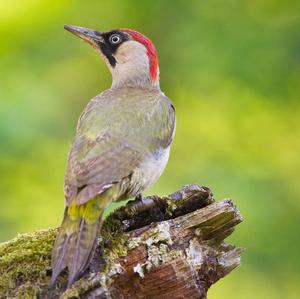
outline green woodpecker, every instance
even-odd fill
[[[88,266],[95,250],[98,231],[101,227],[104,209],[112,202],[138,196],[152,185],[161,175],[167,163],[170,149],[175,129],[175,114],[174,107],[171,102],[160,89],[158,61],[156,50],[153,44],[147,37],[140,33],[130,29],[113,30],[109,32],[103,32],[75,26],[65,25],[65,29],[79,37],[92,46],[104,59],[112,75],[112,86],[93,98],[88,104],[79,119],[75,137],[69,154],[65,179],[65,201],[66,205],[63,220],[52,251],[52,267],[53,271],[51,283],[52,287],[58,276],[63,269],[68,268],[69,273],[68,282],[69,287],[79,278]]]

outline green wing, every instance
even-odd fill
[[[143,160],[147,154],[161,148],[165,148],[171,143],[175,125],[175,116],[174,109],[170,101],[158,91],[145,92],[145,90],[127,88],[120,90],[109,90],[94,98],[88,105],[82,114],[78,124],[76,136],[69,155],[65,183],[66,199],[69,204],[76,194],[88,186],[83,195],[83,202],[103,191],[114,184],[129,176],[132,172]]]

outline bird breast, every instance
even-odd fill
[[[136,169],[133,172],[129,184],[128,192],[131,196],[135,196],[145,191],[149,188],[158,180],[162,173],[165,168],[169,158],[170,146],[166,148],[161,148],[151,153],[149,153]]]

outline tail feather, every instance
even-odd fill
[[[97,233],[100,227],[100,218],[102,215],[103,209],[97,205],[96,199],[94,199],[82,205],[73,204],[65,209],[64,218],[59,232],[56,239],[52,252],[52,276],[50,284],[50,288],[54,286],[56,280],[61,272],[67,267],[69,271],[68,286],[72,285],[83,273],[86,269],[94,253],[97,239]]]
[[[66,247],[70,241],[71,235],[64,235],[60,238],[55,239],[57,240],[54,246],[55,250],[52,251],[52,269],[53,269],[52,273],[52,277],[50,283],[50,288],[54,287],[55,282],[57,278],[63,269],[65,269],[67,265],[67,258],[68,260]]]
[[[61,272],[62,271],[67,267],[68,255],[68,251],[67,249],[73,235],[72,234],[68,234],[65,230],[65,224],[67,221],[67,209],[66,207],[64,214],[64,216],[62,224],[60,228],[53,247],[51,260],[52,272],[52,276],[50,284],[50,287],[53,287],[57,278]]]
[[[85,219],[81,219],[79,232],[78,235],[75,246],[70,248],[68,264],[69,272],[68,282],[68,286],[72,285],[84,271],[87,267],[93,255],[96,242],[96,238],[98,230],[99,222],[98,220],[96,223],[90,224],[86,223]]]

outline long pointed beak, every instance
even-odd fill
[[[98,42],[104,43],[104,40],[101,34],[101,32],[94,30],[82,27],[70,25],[64,25],[64,29],[79,37],[85,41],[93,45],[94,45]]]

